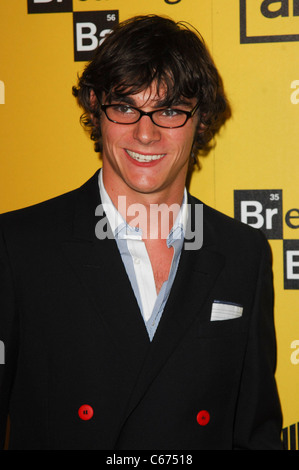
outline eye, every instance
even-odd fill
[[[117,105],[114,105],[112,108],[114,112],[122,114],[126,114],[126,115],[130,114],[134,114],[137,112],[134,109],[127,105],[121,104]]]
[[[168,109],[161,110],[160,115],[162,117],[169,118],[178,117],[176,116],[180,116],[184,113],[183,112],[177,109],[170,108],[166,108]]]

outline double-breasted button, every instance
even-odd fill
[[[93,409],[90,405],[84,404],[79,408],[78,413],[79,417],[83,420],[88,420],[92,418],[94,411],[93,413]]]
[[[209,412],[205,410],[202,410],[198,412],[197,417],[197,421],[199,425],[204,426],[208,424],[210,420],[210,416]]]

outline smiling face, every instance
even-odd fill
[[[152,121],[149,116],[143,116],[137,123],[128,125],[112,123],[102,111],[101,118],[103,173],[104,185],[114,204],[118,195],[126,195],[131,202],[146,201],[158,201],[171,203],[176,202],[181,203],[189,162],[190,155],[198,123],[198,113],[188,120],[183,127],[171,129],[158,127]],[[129,104],[147,112],[161,108],[161,98],[154,89],[148,89],[124,99],[124,104]],[[179,109],[189,111],[196,105],[196,99],[174,106]]]

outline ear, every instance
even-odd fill
[[[92,90],[91,88],[89,97],[90,99],[90,109],[95,109],[99,103],[95,93],[93,89]],[[95,116],[95,114],[91,112],[90,114],[90,118],[92,122],[94,125],[98,125],[98,120]]]
[[[98,101],[95,93],[93,89],[91,89],[90,94],[90,101],[91,107],[94,107],[97,103]]]
[[[200,120],[197,131],[199,134],[205,132],[207,128],[207,125],[202,122],[201,119]],[[203,117],[203,119],[206,115],[206,113],[203,113],[201,117]]]

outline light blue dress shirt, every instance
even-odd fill
[[[99,176],[99,188],[103,207],[110,225],[134,293],[150,339],[152,341],[162,315],[174,281],[177,270],[184,241],[188,214],[187,197],[187,193],[185,188],[183,201],[182,205],[166,241],[168,247],[173,247],[174,252],[168,279],[163,284],[157,296],[153,273],[151,266],[142,237],[142,232],[140,228],[129,226],[114,206],[104,186],[101,169]]]

